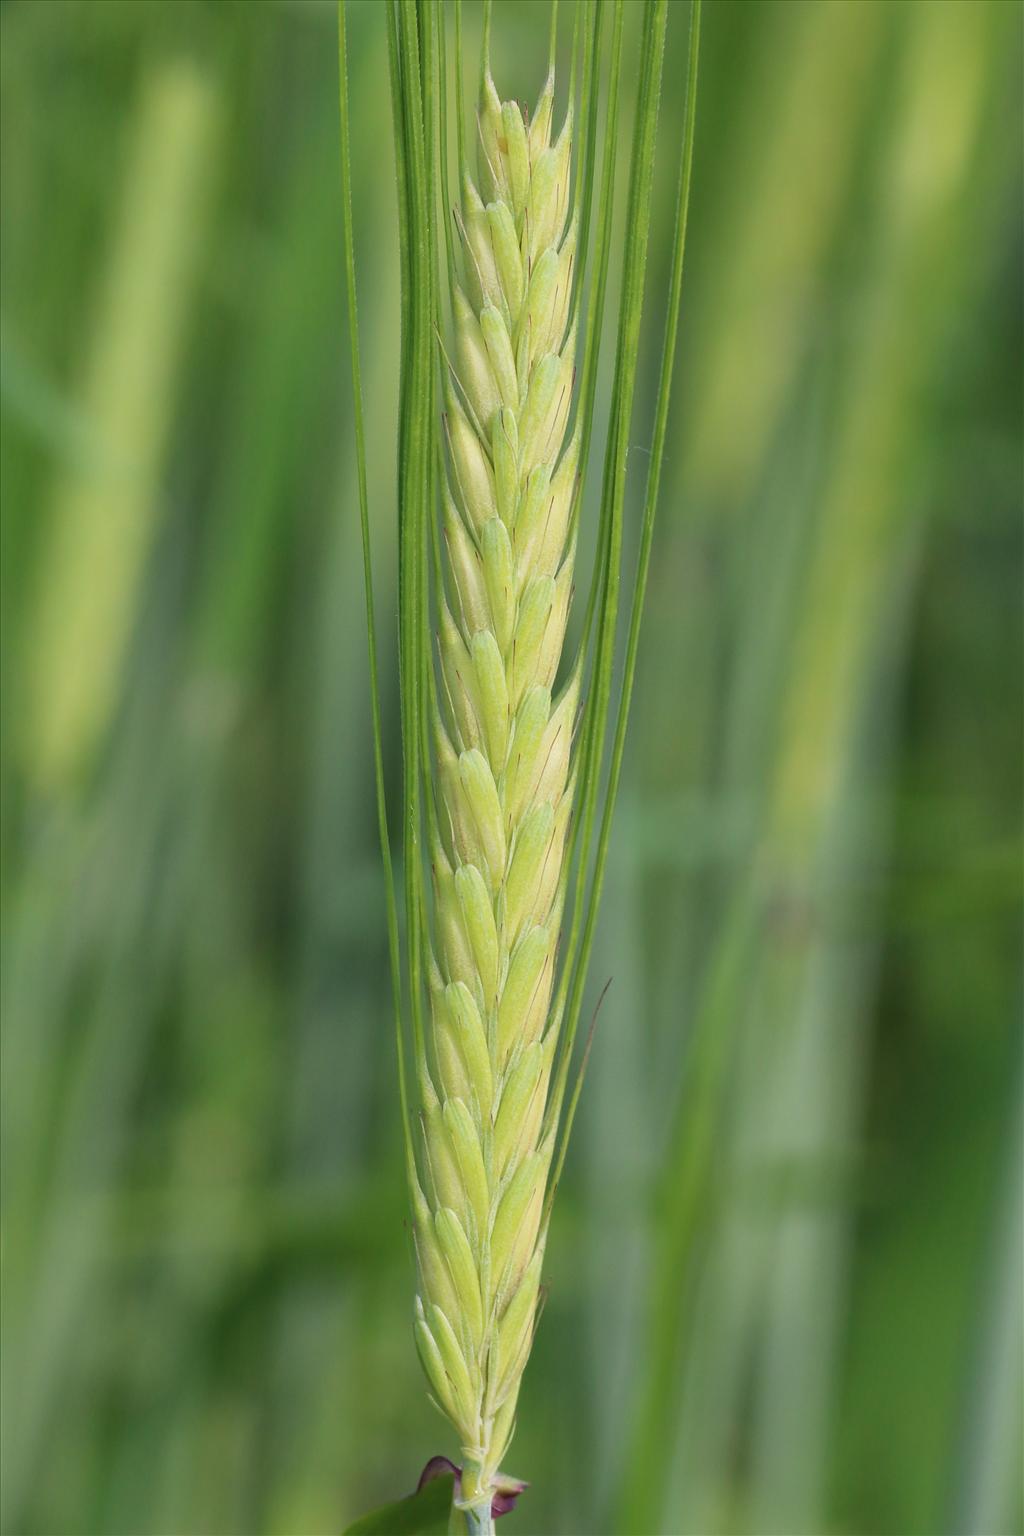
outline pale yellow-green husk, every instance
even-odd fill
[[[559,1021],[551,1012],[565,848],[572,797],[571,742],[579,686],[575,676],[555,695],[572,587],[578,439],[566,443],[574,373],[575,334],[570,322],[576,227],[568,227],[571,123],[551,142],[553,79],[548,79],[530,124],[515,102],[501,102],[486,71],[479,108],[479,188],[465,175],[457,224],[462,247],[460,277],[451,296],[454,344],[445,400],[447,476],[442,513],[445,589],[440,595],[434,768],[440,831],[431,852],[434,885],[428,1041],[419,1067],[422,1135],[413,1201],[419,1281],[414,1332],[433,1397],[459,1433],[463,1461],[462,1502],[471,1507],[485,1504],[513,1430],[517,1396],[536,1321],[544,1234],[541,1227],[554,1141],[547,1104]]]

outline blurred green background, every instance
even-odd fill
[[[706,8],[682,337],[637,696],[590,995],[611,976],[549,1250],[547,1309],[526,1381],[511,1468],[534,1485],[501,1529],[521,1533],[1008,1533],[1021,1531],[1021,675],[1022,9],[1013,3],[713,3]],[[4,0],[0,14],[2,261],[3,1530],[10,1536],[107,1533],[324,1535],[413,1485],[428,1455],[455,1447],[427,1402],[410,1332],[412,1296],[372,773],[338,198],[336,19],[332,3]],[[397,236],[383,7],[355,0],[350,20],[356,228],[389,772],[396,789],[394,499],[398,354]],[[673,0],[628,532],[635,535],[652,410],[682,115],[687,6]],[[547,7],[519,0],[495,8],[494,65],[504,93],[533,97],[543,72]],[[621,155],[627,156],[641,7],[628,4]],[[475,59],[480,9],[467,0],[467,61]]]

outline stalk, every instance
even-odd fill
[[[489,1500],[485,1505],[467,1512],[467,1524],[469,1536],[493,1536],[495,1528]]]

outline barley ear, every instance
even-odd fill
[[[571,810],[570,743],[579,678],[556,700],[552,697],[564,644],[574,559],[570,509],[578,462],[578,436],[566,447],[575,363],[576,330],[566,325],[575,229],[565,233],[571,169],[571,124],[551,144],[552,79],[529,129],[517,103],[501,101],[486,70],[479,107],[479,187],[466,178],[455,225],[462,235],[462,268],[450,297],[455,335],[445,400],[446,482],[442,496],[446,601],[440,611],[438,695],[444,705],[434,724],[434,760],[441,826],[451,831],[450,856],[437,850],[432,941],[438,982],[432,998],[432,1041],[421,1071],[426,1099],[421,1118],[424,1210],[416,1215],[421,1280],[415,1334],[433,1395],[454,1424],[464,1452],[463,1502],[469,1507],[486,1503],[512,1430],[515,1399],[532,1338],[542,1256],[540,1226],[552,1145],[541,1145],[557,1031],[548,1022],[566,827]]]
[[[591,226],[601,74],[601,9],[578,5],[568,106],[556,125],[557,0],[553,0],[549,71],[533,114],[499,95],[490,71],[490,0],[484,0],[484,44],[475,132],[470,141],[462,99],[461,8],[455,7],[459,206],[445,210],[448,305],[439,303],[437,201],[448,202],[443,6],[386,6],[402,252],[402,351],[398,463],[399,607],[404,933],[400,933],[386,800],[355,288],[344,0],[340,0],[339,45],[344,238],[379,831],[384,866],[399,1083],[418,1285],[413,1330],[433,1401],[454,1425],[463,1453],[452,1528],[489,1536],[501,1462],[513,1435],[520,1386],[535,1331],[547,1225],[580,1089],[567,1090],[618,785],[668,417],[693,146],[700,0],[692,0],[687,100],[666,326],[635,578],[632,583],[618,703],[609,734],[621,579],[626,461],[631,442],[668,0],[645,0],[632,144],[617,337],[596,555],[577,657],[564,660],[583,484],[591,437],[613,216],[624,6],[614,7],[599,203]],[[580,63],[581,170],[574,166],[573,102]],[[451,333],[435,353],[440,312],[451,313]],[[594,275],[586,308],[581,303],[583,265]],[[586,335],[576,400],[578,331]]]

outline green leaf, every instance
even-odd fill
[[[452,1505],[454,1477],[449,1475],[432,1479],[417,1493],[377,1509],[362,1517],[346,1529],[342,1536],[447,1536]]]

